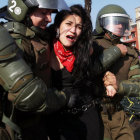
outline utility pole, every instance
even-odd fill
[[[85,8],[87,11],[90,17],[91,9],[92,0],[85,0]]]

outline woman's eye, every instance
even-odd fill
[[[65,24],[70,26],[71,24],[72,23],[67,23]]]
[[[78,29],[82,30],[82,26],[77,26]]]

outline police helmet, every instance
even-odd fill
[[[35,7],[49,9],[54,9],[54,12],[58,10],[67,9],[69,9],[65,1],[63,0],[8,0],[8,12],[12,18],[16,21],[20,22],[21,21],[25,18],[27,13],[29,9]]]
[[[125,36],[129,36],[130,34],[130,18],[129,16],[123,8],[117,5],[109,4],[111,5],[108,5],[102,8],[99,12],[97,16],[96,23],[96,31],[99,35],[100,34],[104,32],[104,30],[106,30],[112,33],[112,34],[120,37]],[[118,26],[117,27],[117,28],[114,27]]]

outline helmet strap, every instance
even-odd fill
[[[30,17],[26,17],[23,22],[24,22],[24,24],[28,27],[34,26],[33,25],[32,20],[31,21]]]
[[[120,37],[115,35],[111,32],[107,30],[106,32],[110,38],[110,39],[115,40],[120,38]]]

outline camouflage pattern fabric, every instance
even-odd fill
[[[129,121],[132,122],[136,116],[140,116],[140,97],[124,97],[124,98],[121,102],[122,108],[123,106],[124,111],[128,113],[129,116],[130,114],[130,118]]]

